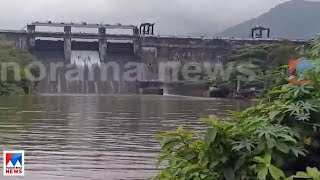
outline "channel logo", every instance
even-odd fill
[[[6,176],[24,176],[24,151],[3,151],[3,175]]]

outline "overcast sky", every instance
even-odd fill
[[[62,22],[79,22],[83,21],[97,23],[103,22],[108,24],[117,23],[138,25],[142,22],[156,22],[156,29],[158,34],[208,34],[217,32],[229,26],[234,25],[246,20],[257,16],[267,11],[274,6],[288,0],[1,0],[0,13],[0,29],[20,29],[29,22],[34,21],[44,21],[48,20]]]

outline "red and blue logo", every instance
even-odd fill
[[[24,176],[24,151],[4,151],[3,154],[3,162],[4,166],[3,171],[4,176]]]

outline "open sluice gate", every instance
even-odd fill
[[[76,65],[76,67],[82,68],[86,68],[86,67],[90,69],[93,67],[100,66],[101,61],[100,56],[98,51],[78,51],[74,50],[72,51],[71,52],[71,64]]]

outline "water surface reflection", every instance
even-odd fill
[[[220,116],[226,116],[229,110],[237,110],[249,105],[246,101],[222,99],[216,99],[170,96],[148,96],[124,95],[120,96],[112,95],[105,96],[93,95],[45,95],[41,96],[11,97],[0,97],[0,145],[2,149],[11,150],[26,150],[26,176],[21,179],[32,180],[40,179],[47,180],[84,180],[129,179],[146,179],[153,176],[156,172],[154,158],[159,150],[159,144],[153,137],[160,132],[174,129],[179,125],[199,130],[203,130],[205,126],[196,119],[214,114]]]

